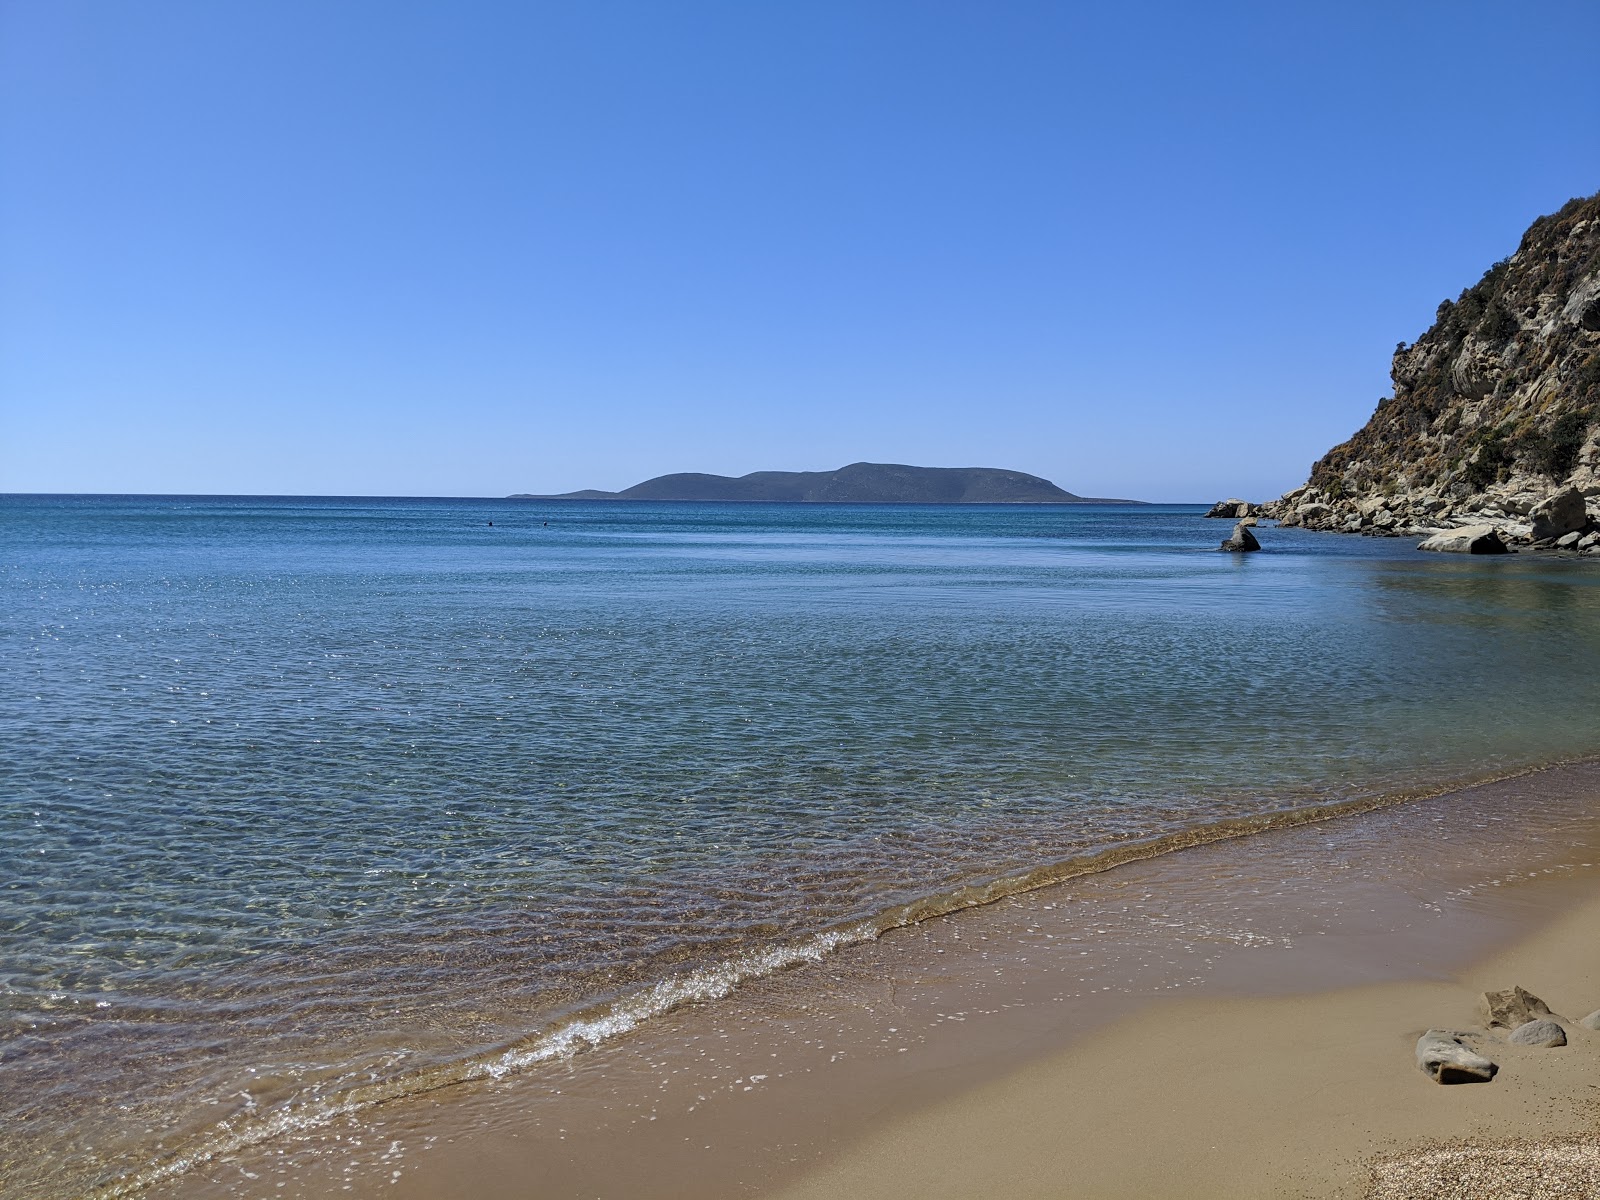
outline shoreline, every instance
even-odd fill
[[[272,1111],[253,1129],[251,1120],[230,1119],[201,1141],[92,1192],[95,1197],[133,1196],[178,1179],[201,1164],[248,1154],[286,1138],[308,1136],[343,1119],[459,1088],[497,1082],[605,1048],[682,1009],[733,1002],[741,989],[776,986],[775,977],[798,968],[833,970],[839,956],[907,930],[1055,889],[1070,883],[1209,847],[1357,817],[1448,795],[1516,781],[1564,769],[1600,768],[1600,758],[1581,758],[1478,775],[1435,786],[1413,786],[1217,817],[1204,823],[1106,845],[1022,871],[983,878],[836,923],[793,940],[776,943],[746,957],[716,962],[577,1008],[535,1032],[467,1058],[437,1064],[416,1075],[377,1079],[317,1099],[312,1109]]]
[[[1592,1196],[1600,1177],[1600,1034],[1577,1023],[1600,1003],[1600,958],[1592,931],[1600,920],[1600,879],[1589,878],[1572,895],[1573,909],[1449,978],[1385,983],[1286,997],[1190,998],[1156,1006],[1085,1038],[1080,1044],[993,1083],[895,1119],[832,1161],[772,1195],[773,1200],[821,1200],[840,1197],[959,1197],[989,1189],[1016,1197],[1313,1197],[1327,1200]],[[1486,1032],[1480,994],[1524,984],[1549,1001],[1568,1034],[1565,1048],[1532,1048],[1507,1043],[1502,1029],[1475,1042],[1501,1069],[1492,1084],[1444,1087],[1428,1080],[1411,1061],[1415,1039],[1430,1027]]]
[[[1592,544],[1583,549],[1544,542],[1535,542],[1515,536],[1515,531],[1527,527],[1513,524],[1465,521],[1452,524],[1410,526],[1385,530],[1368,527],[1353,529],[1285,524],[1279,518],[1255,517],[1259,521],[1271,521],[1262,528],[1293,530],[1309,533],[1413,542],[1416,549],[1424,549],[1423,543],[1439,535],[1459,534],[1476,527],[1491,528],[1505,541],[1504,557],[1526,554],[1540,561],[1570,561],[1600,556],[1600,545]],[[1202,514],[1209,519],[1229,520],[1229,518],[1214,518],[1209,514]],[[1457,550],[1453,553],[1475,554],[1471,551]],[[1502,553],[1496,552],[1486,556],[1499,558]]]
[[[982,1128],[971,1097],[1011,1088],[1063,1059],[1131,1036],[1117,1031],[1188,992],[1207,1005],[1230,993],[1255,997],[1239,1003],[1300,1003],[1354,984],[1435,987],[1546,923],[1579,895],[1600,897],[1599,763],[1583,762],[1510,777],[1349,817],[1192,848],[953,914],[772,977],[720,1005],[689,1005],[620,1040],[540,1071],[394,1103],[319,1130],[222,1158],[166,1185],[182,1196],[258,1194],[237,1184],[246,1175],[289,1183],[288,1195],[516,1196],[535,1184],[540,1195],[731,1196],[894,1195],[891,1145],[913,1143],[948,1106],[967,1106],[963,1127]],[[379,1139],[393,1150],[380,1181],[358,1147]],[[1407,1042],[1399,1056],[1404,1086],[1434,1086],[1414,1070]],[[1561,1007],[1562,995],[1531,977],[1491,985],[1523,984]],[[865,1172],[859,1193],[837,1172]],[[1517,818],[1517,838],[1504,838],[1506,817]],[[965,1145],[947,1129],[936,1141]]]

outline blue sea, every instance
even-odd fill
[[[5,681],[0,699],[0,1193],[48,1198],[117,1187],[374,1102],[456,1080],[541,1068],[690,1000],[714,1003],[753,977],[836,953],[892,927],[1072,871],[1098,854],[1245,818],[1465,781],[1600,751],[1600,572],[1592,561],[1423,555],[1409,542],[1262,528],[1260,554],[1217,553],[1228,528],[1193,506],[831,506],[416,499],[8,496],[0,499]]]

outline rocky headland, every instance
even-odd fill
[[[1520,546],[1600,555],[1600,202],[1599,195],[1574,200],[1530,226],[1514,254],[1490,267],[1479,281],[1439,307],[1434,325],[1413,343],[1398,345],[1392,363],[1393,396],[1383,398],[1366,426],[1318,460],[1305,484],[1264,505],[1224,500],[1207,515],[1236,518],[1253,515],[1278,519],[1279,525],[1375,536],[1422,537],[1422,548],[1496,554]]]

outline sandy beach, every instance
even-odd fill
[[[783,1200],[827,1200],[842,1197],[959,1197],[990,1193],[1018,1197],[1431,1197],[1592,1196],[1600,1194],[1600,1035],[1576,1023],[1600,1004],[1600,888],[1590,883],[1572,898],[1571,911],[1450,980],[1401,982],[1291,997],[1191,1001],[1153,1007],[1046,1061],[892,1123],[799,1182],[774,1194]],[[1411,1062],[1415,1040],[1428,1026],[1484,1031],[1480,993],[1521,983],[1547,1000],[1569,1033],[1566,1048],[1530,1048],[1485,1033],[1479,1047],[1502,1067],[1493,1084],[1444,1086],[1430,1082]]]

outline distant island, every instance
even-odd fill
[[[757,471],[737,478],[703,473],[676,473],[655,477],[618,492],[589,489],[557,495],[515,494],[510,499],[550,499],[767,502],[772,503],[1031,504],[1118,504],[1143,502],[1078,496],[1032,474],[995,468],[946,468],[859,462],[828,472]]]

